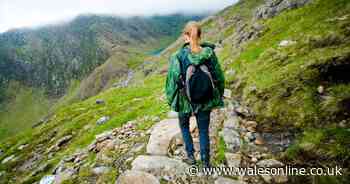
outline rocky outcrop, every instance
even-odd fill
[[[258,8],[257,9],[255,13],[255,18],[258,19],[265,19],[273,17],[279,14],[283,11],[291,9],[299,8],[299,7],[303,6],[311,1],[312,0],[266,0],[265,4],[261,6]]]

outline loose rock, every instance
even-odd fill
[[[53,184],[55,180],[55,176],[53,175],[46,175],[48,176],[44,176],[40,181],[39,184]]]
[[[15,159],[15,155],[11,155],[3,159],[1,163],[4,164],[10,161],[13,161]]]
[[[101,118],[97,120],[96,124],[99,125],[101,125],[107,122],[108,120],[109,122],[110,117],[106,116],[105,116],[101,117]]]
[[[262,160],[257,163],[258,168],[259,167],[270,168],[274,168],[283,167],[284,165],[283,163],[277,160],[273,159],[265,159],[267,160]]]
[[[111,169],[111,168],[103,166],[99,166],[101,167],[96,167],[92,169],[92,173],[96,175],[100,175],[106,173],[108,173]]]
[[[105,102],[105,101],[101,99],[97,99],[96,102],[96,104],[104,104]]]
[[[224,94],[222,95],[226,98],[231,98],[232,91],[228,89],[224,89]]]
[[[238,153],[225,153],[225,157],[227,162],[227,165],[230,167],[239,168],[240,166],[241,161],[242,159],[242,155]]]

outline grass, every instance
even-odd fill
[[[252,109],[258,122],[265,127],[270,127],[274,130],[293,128],[305,133],[298,137],[298,141],[285,152],[290,160],[297,162],[303,159],[303,163],[318,164],[337,163],[346,166],[349,162],[349,136],[348,125],[344,128],[339,127],[340,122],[349,123],[349,114],[348,103],[350,86],[344,76],[343,81],[335,81],[334,77],[324,77],[329,67],[334,65],[345,66],[349,65],[350,51],[350,35],[348,29],[350,22],[350,18],[340,20],[335,18],[343,17],[350,14],[350,2],[345,0],[334,1],[328,0],[317,0],[301,8],[285,11],[274,18],[256,21],[264,27],[261,37],[241,45],[242,50],[238,50],[233,46],[231,41],[224,42],[223,48],[218,54],[219,59],[223,64],[225,70],[234,70],[236,75],[227,79],[227,86],[233,88],[233,94]],[[254,1],[240,1],[238,6],[229,8],[227,12],[220,13],[221,17],[242,16],[248,25],[254,24],[251,19],[252,11],[248,11],[240,6],[253,7]],[[295,44],[284,47],[278,45],[283,40],[293,40]],[[324,94],[318,94],[317,88],[322,85],[325,89]],[[225,37],[235,36],[236,32],[225,32]],[[222,35],[213,35],[212,40],[218,39]],[[319,158],[320,162],[314,162]]]
[[[350,10],[348,1],[315,1],[314,3],[299,9],[282,13],[280,16],[260,22],[266,27],[265,31],[261,37],[253,42],[248,43],[244,48],[242,52],[227,68],[233,68],[237,73],[236,78],[230,79],[234,81],[242,78],[244,85],[241,95],[245,101],[250,101],[250,105],[259,116],[258,119],[262,121],[267,120],[274,119],[281,124],[284,124],[303,127],[302,126],[314,122],[322,116],[320,110],[320,103],[316,95],[317,86],[321,85],[321,81],[317,80],[321,73],[310,66],[321,65],[336,57],[346,57],[350,52],[350,48],[345,41],[331,45],[320,44],[324,40],[329,41],[329,35],[334,35],[335,38],[344,38],[344,35],[340,32],[342,23],[337,23],[326,21],[328,18],[340,17]],[[294,40],[297,44],[283,48],[277,45],[283,40]],[[223,60],[230,57],[230,48],[226,47],[218,56]],[[336,94],[337,99],[343,99],[348,97],[344,94],[347,90]],[[257,93],[251,93],[250,87],[257,87]],[[334,88],[335,85],[329,88]]]
[[[18,161],[12,164],[4,165],[0,166],[0,170],[8,170],[15,165],[19,165],[29,158],[31,154],[40,143],[45,149],[65,135],[72,134],[73,138],[70,142],[68,146],[56,153],[50,162],[54,165],[65,155],[71,154],[77,149],[86,147],[94,139],[96,135],[103,132],[120,126],[128,121],[136,119],[145,116],[156,116],[163,117],[168,110],[166,103],[160,100],[159,96],[162,92],[164,81],[164,77],[158,75],[154,75],[145,79],[144,85],[117,89],[110,89],[97,96],[88,99],[82,102],[78,102],[71,105],[60,108],[47,124],[45,124],[33,130],[26,131],[14,137],[3,140],[0,146],[2,150],[6,150],[5,154],[1,155],[1,159],[13,154],[20,156]],[[99,126],[96,125],[96,120],[103,116],[109,116],[112,118],[106,123]],[[17,149],[18,146],[26,143],[31,144],[23,151],[19,152]],[[105,100],[105,105],[98,105],[95,103],[96,99],[101,99]],[[16,175],[18,179],[22,176],[28,175],[28,173],[22,173],[18,172]],[[83,127],[87,125],[91,126],[86,131]],[[48,161],[44,159],[43,163]]]
[[[2,111],[0,113],[0,139],[3,139],[7,137],[12,136],[24,130],[30,129],[32,125],[36,123],[47,114],[49,108],[52,103],[48,99],[43,90],[31,88],[26,87],[15,82],[12,82],[10,86],[6,92],[7,96],[11,96],[15,98],[6,100],[8,101],[3,103]]]

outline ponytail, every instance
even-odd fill
[[[199,23],[195,22],[196,21],[192,21],[186,24],[184,31],[184,34],[188,35],[190,39],[190,43],[191,51],[195,52],[199,52],[200,51],[200,47],[201,29]]]

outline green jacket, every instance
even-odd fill
[[[188,54],[188,59],[192,64],[197,65],[209,59],[213,64],[217,80],[216,87],[214,90],[214,98],[205,104],[200,104],[193,107],[192,108],[190,104],[185,95],[184,95],[178,90],[178,81],[180,77],[180,65],[179,61],[180,55],[184,53],[182,49],[190,49],[188,44],[183,45],[178,51],[171,55],[169,62],[165,89],[168,103],[173,111],[184,113],[189,113],[196,112],[199,110],[204,111],[219,107],[223,107],[224,103],[223,101],[224,85],[224,76],[221,68],[217,58],[214,51],[215,45],[208,43],[202,43],[201,46],[203,48],[201,52],[193,54],[190,51]]]

